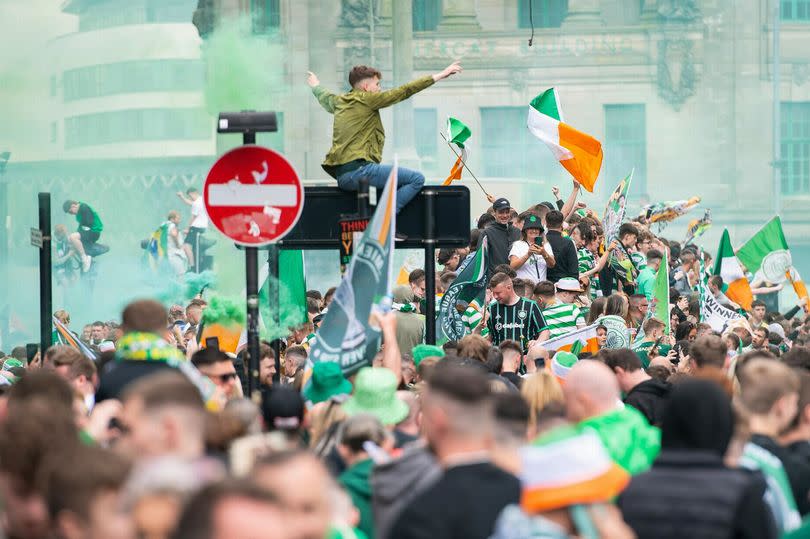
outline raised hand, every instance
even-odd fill
[[[457,60],[451,64],[439,73],[433,75],[434,81],[438,81],[453,75],[459,73],[463,70],[460,64],[460,61]]]
[[[307,84],[311,87],[313,88],[321,84],[320,83],[318,78],[313,72],[309,71],[308,70],[307,75]]]

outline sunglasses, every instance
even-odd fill
[[[211,379],[219,381],[224,384],[232,380],[237,378],[237,373],[227,373],[219,375],[208,375]]]

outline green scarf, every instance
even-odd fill
[[[163,361],[176,366],[185,359],[179,350],[155,334],[143,332],[133,332],[126,334],[118,341],[116,359],[117,361],[126,360]]]

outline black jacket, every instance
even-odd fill
[[[520,503],[520,480],[490,463],[478,463],[449,467],[437,482],[414,498],[399,516],[389,535],[393,539],[486,539],[490,537],[499,514],[505,506]]]
[[[669,383],[660,381],[655,379],[649,379],[633,387],[627,394],[624,400],[624,403],[633,407],[643,414],[651,425],[661,426],[663,419],[663,412],[667,404],[672,387]]]
[[[627,488],[620,496],[618,502],[626,523],[634,530],[639,539],[677,539],[688,538],[715,539],[768,539],[777,537],[777,529],[772,515],[763,498],[766,487],[765,479],[757,472],[726,468],[720,456],[713,452],[698,450],[663,450],[649,471],[634,477]]]
[[[559,280],[566,277],[577,279],[579,278],[578,262],[577,250],[572,240],[562,236],[561,232],[553,230],[549,230],[546,234],[547,241],[551,246],[556,263],[554,267],[547,268],[547,280],[555,283]]]
[[[485,228],[480,237],[479,244],[479,249],[485,236],[488,238],[488,257],[487,261],[489,279],[494,275],[494,268],[499,265],[509,263],[508,256],[513,242],[520,239],[520,230],[510,224],[504,225],[496,222],[489,225]]]
[[[750,442],[765,449],[778,458],[782,463],[790,484],[799,512],[803,515],[810,513],[810,500],[807,495],[810,493],[810,464],[800,457],[796,456],[787,448],[780,445],[773,439],[769,437],[757,434],[753,434],[750,439]]]

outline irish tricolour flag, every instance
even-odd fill
[[[713,274],[722,276],[723,282],[724,294],[732,301],[739,305],[746,310],[750,310],[753,299],[749,283],[733,250],[730,240],[729,234],[726,228],[723,233],[717,253],[715,266]]]
[[[554,155],[578,182],[588,191],[592,192],[602,164],[603,154],[600,142],[592,137],[575,129],[564,122],[563,116],[556,89],[552,88],[542,93],[532,100],[529,106],[527,125],[530,132],[546,144]]]

